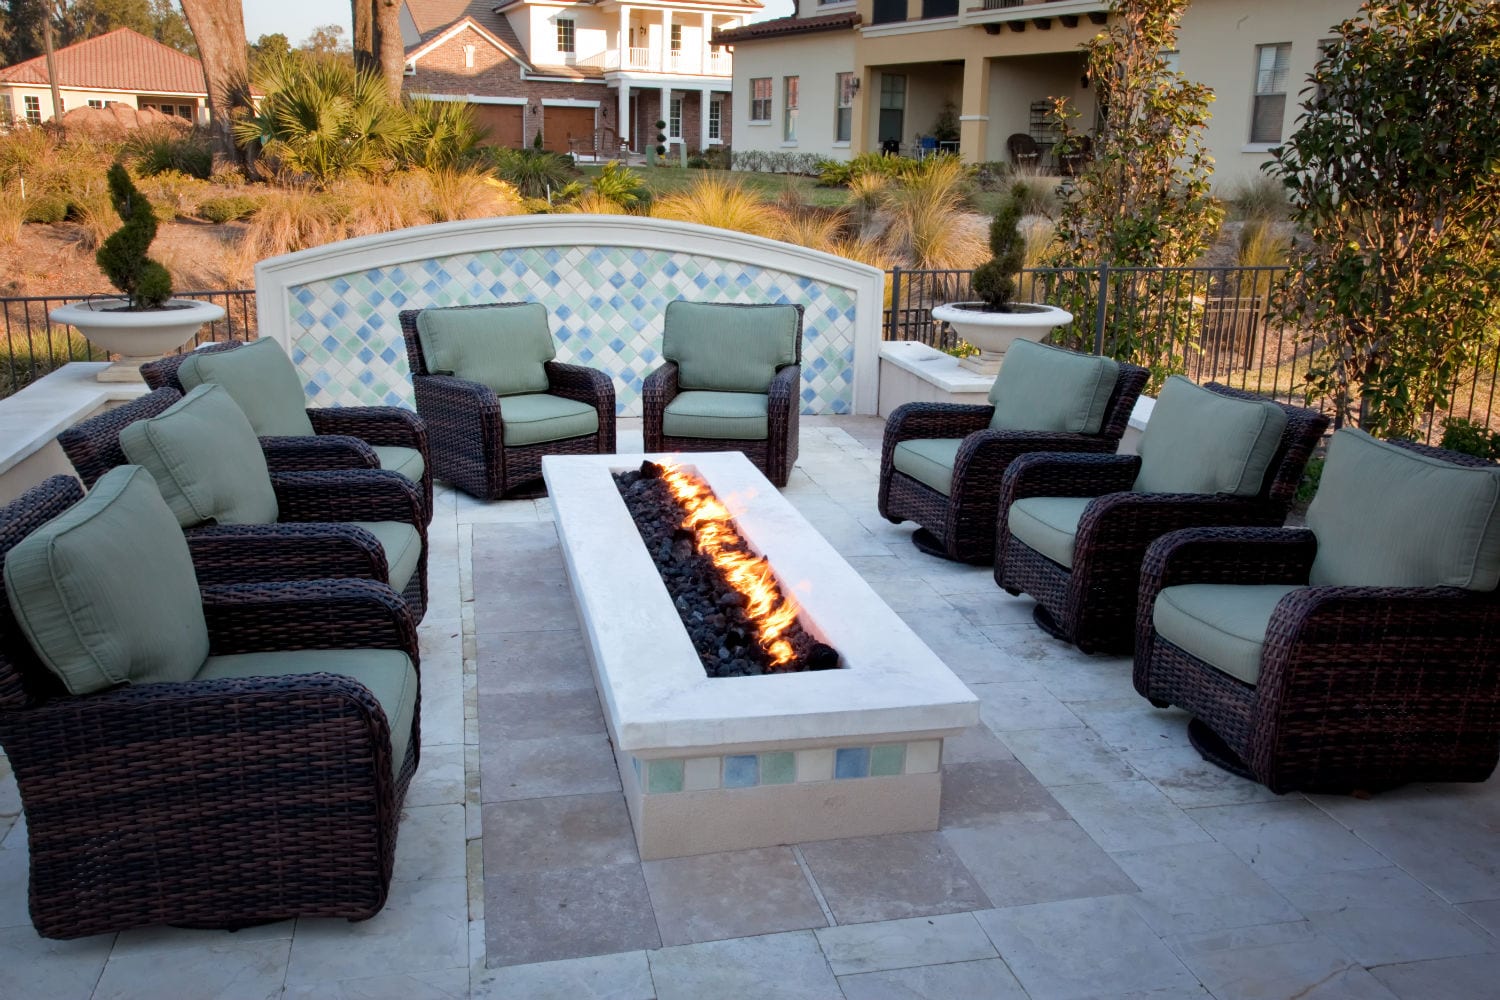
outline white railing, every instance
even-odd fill
[[[612,51],[580,61],[579,65],[597,66],[606,69],[621,69],[661,73],[730,77],[732,73],[732,58],[727,52],[715,55],[706,50],[700,51],[680,50],[667,53],[665,59],[659,50],[646,47],[631,47],[626,50],[626,58],[622,66],[618,60],[619,52]]]

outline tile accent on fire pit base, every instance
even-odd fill
[[[925,740],[908,743],[898,742],[853,747],[775,750],[715,757],[674,758],[647,760],[631,755],[631,769],[642,792],[651,795],[719,789],[737,789],[824,781],[890,777],[937,772],[941,754],[941,740]]]

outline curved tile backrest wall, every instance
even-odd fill
[[[797,303],[804,306],[802,412],[810,414],[875,413],[884,274],[876,268],[797,246],[699,225],[624,216],[544,215],[444,223],[344,241],[262,261],[255,267],[259,333],[279,340],[296,362],[312,405],[412,405],[410,375],[397,315],[403,309],[497,301],[537,301],[547,306],[561,361],[591,365],[613,376],[620,415],[640,415],[640,381],[659,363],[664,308],[673,299],[744,303]]]

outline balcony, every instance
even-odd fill
[[[967,4],[960,15],[961,23],[985,26],[992,34],[1000,31],[1000,25],[1005,24],[1014,32],[1022,32],[1031,27],[1041,30],[1049,30],[1055,21],[1065,28],[1075,27],[1083,21],[1097,25],[1105,24],[1107,17],[1108,4],[1103,0],[979,0],[978,4]]]
[[[732,74],[732,56],[726,52],[716,54],[709,50],[676,50],[664,54],[658,49],[646,47],[630,47],[624,51],[624,59],[620,50],[611,50],[578,59],[576,64],[608,71],[625,71],[730,78]]]

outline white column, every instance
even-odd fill
[[[712,12],[702,12],[702,30],[703,36],[700,48],[700,61],[699,72],[707,74],[710,68],[711,50],[710,42],[713,28],[712,21]],[[706,109],[704,116],[706,122]]]
[[[660,70],[664,72],[672,71],[671,54],[671,42],[672,12],[669,8],[662,12],[660,51]]]
[[[659,119],[667,124],[660,132],[668,137],[663,143],[670,150],[671,143],[670,126],[670,109],[671,87],[662,87],[660,91],[660,112]],[[655,132],[650,138],[655,142]]]
[[[697,147],[702,151],[706,151],[709,147],[710,140],[709,127],[709,114],[711,102],[712,92],[708,87],[702,87],[700,91],[700,142]]]
[[[629,25],[631,8],[621,5],[619,12],[619,27],[618,48],[620,55],[618,65],[620,69],[630,68],[630,36]]]
[[[630,138],[630,84],[624,79],[620,79],[618,89],[618,137],[621,144],[629,143]]]

